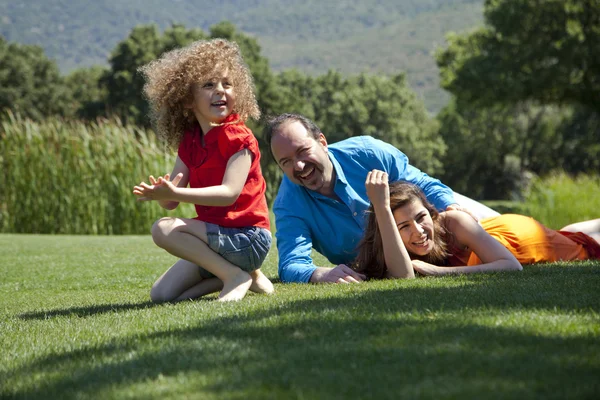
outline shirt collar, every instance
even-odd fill
[[[334,170],[336,175],[336,179],[334,183],[334,193],[338,182],[346,187],[348,183],[343,170],[341,166],[336,158],[332,152],[328,150],[328,154],[329,158],[333,165]],[[306,188],[302,186],[302,188],[308,192],[311,197],[316,198],[323,198],[328,199],[328,197],[321,194],[315,191]]]
[[[328,150],[328,154],[333,166],[336,176],[336,183],[339,181],[345,185],[349,184],[348,183],[343,170],[341,166],[335,156],[332,152]]]
[[[205,145],[211,144],[217,141],[219,135],[227,125],[235,125],[241,122],[240,118],[238,114],[232,113],[220,124],[216,126],[209,130],[207,134],[205,134],[204,141]]]

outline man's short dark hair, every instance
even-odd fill
[[[319,138],[321,131],[315,123],[310,119],[299,114],[286,113],[267,119],[266,125],[263,131],[263,136],[270,147],[273,136],[277,134],[280,127],[285,124],[292,122],[300,122],[315,140]]]

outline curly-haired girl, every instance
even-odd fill
[[[151,299],[156,302],[190,299],[220,290],[219,301],[241,300],[249,289],[261,293],[273,292],[273,285],[259,269],[270,248],[271,242],[270,226],[265,195],[266,184],[260,169],[260,154],[257,140],[243,122],[250,117],[256,119],[260,116],[251,75],[236,44],[222,39],[198,41],[186,47],[171,51],[139,69],[146,77],[144,91],[151,107],[151,115],[158,134],[173,148],[179,149],[172,173],[156,178],[149,176],[149,184],[143,182],[134,187],[133,193],[142,201],[156,200],[163,208],[173,210],[181,202],[194,203],[198,216],[193,219],[165,217],[155,222],[152,228],[152,236],[155,243],[180,259],[155,282],[151,290]]]
[[[365,235],[359,246],[359,254],[353,268],[371,278],[413,278],[415,270],[424,275],[438,275],[522,269],[522,264],[589,259],[600,259],[600,218],[570,225],[558,231],[551,230],[529,217],[513,214],[506,214],[481,220],[481,225],[465,213],[457,211],[438,212],[427,200],[422,191],[415,185],[405,182],[395,182],[388,185],[388,176],[384,171],[369,171],[365,184],[368,196],[372,204]]]

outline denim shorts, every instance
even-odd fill
[[[260,268],[266,257],[271,246],[272,240],[271,234],[269,230],[258,227],[232,228],[224,227],[210,223],[205,223],[207,231],[208,244],[211,249],[224,258],[241,269],[247,272],[251,272]],[[214,275],[200,267],[200,275],[204,278],[214,277]]]

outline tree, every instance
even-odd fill
[[[242,54],[252,73],[256,88],[258,104],[264,112],[269,113],[277,104],[278,98],[273,76],[266,58],[261,55],[261,50],[257,40],[237,31],[234,25],[225,21],[211,26],[209,35],[199,29],[187,29],[181,24],[172,25],[161,35],[155,25],[140,25],[134,28],[127,39],[119,43],[112,53],[109,61],[111,68],[105,75],[102,81],[108,90],[108,107],[111,112],[121,117],[124,121],[146,126],[150,123],[147,117],[148,107],[142,92],[144,83],[143,76],[137,72],[139,67],[159,57],[165,52],[176,48],[185,46],[197,40],[215,38],[222,38],[236,42],[240,48]]]
[[[502,199],[508,197],[518,189],[514,170],[515,158],[511,157],[518,143],[518,134],[514,128],[512,112],[506,108],[498,106],[480,110],[460,108],[453,101],[438,114],[437,119],[441,122],[440,134],[446,144],[448,149],[442,161],[445,167],[444,171],[440,178],[454,190],[476,199]]]
[[[448,148],[443,160],[445,168],[442,178],[453,189],[479,199],[519,199],[531,173],[541,175],[563,167],[566,163],[580,159],[571,152],[563,150],[567,142],[581,153],[583,141],[570,139],[566,128],[562,128],[571,118],[571,109],[524,102],[511,105],[498,105],[482,108],[460,105],[453,101],[436,116],[441,123],[440,134]],[[585,143],[593,149],[589,142]]]
[[[561,155],[561,162],[560,166],[566,171],[570,173],[578,173],[582,172],[596,174],[600,171],[600,114],[592,112],[588,109],[581,107],[577,107],[573,109],[569,118],[564,119],[558,129],[563,139],[560,144],[557,154]]]
[[[102,80],[108,91],[108,108],[110,113],[117,115],[124,121],[140,125],[148,126],[150,121],[147,117],[149,107],[143,96],[144,77],[137,71],[139,67],[157,58],[164,52],[174,48],[184,46],[195,40],[203,39],[207,36],[200,30],[187,30],[181,25],[173,25],[161,36],[156,25],[140,25],[135,27],[127,38],[118,44],[116,48],[112,53],[109,61],[111,68],[104,76]]]
[[[107,111],[106,107],[108,92],[106,88],[102,83],[102,79],[107,73],[107,69],[99,66],[93,66],[95,67],[77,69],[65,77],[65,84],[71,95],[72,99],[71,108],[76,111],[76,117],[86,120],[91,120],[97,117],[106,115]]]
[[[448,48],[437,53],[437,62],[441,72],[442,86],[457,96],[457,101],[486,106],[498,103],[510,104],[519,101],[534,100],[544,104],[553,103],[565,104],[573,103],[587,106],[600,113],[600,21],[600,0],[485,0],[485,13],[486,26],[466,35],[448,35]]]
[[[252,74],[253,80],[255,85],[257,101],[263,115],[269,115],[278,111],[281,98],[275,77],[270,68],[268,59],[262,55],[261,47],[256,39],[243,33],[237,31],[234,25],[226,20],[210,27],[210,38],[222,38],[237,43],[240,48],[242,55]],[[260,136],[260,131],[255,132]]]
[[[55,62],[47,58],[40,47],[7,42],[4,38],[0,36],[0,110],[9,110],[18,111],[21,115],[38,120],[51,115],[69,115],[73,112],[68,106],[70,102],[69,93],[65,86]]]
[[[441,172],[443,166],[440,160],[445,151],[445,145],[437,133],[437,122],[430,118],[422,102],[408,85],[404,74],[399,74],[389,77],[362,74],[345,79],[337,72],[331,72],[315,79],[312,99],[316,122],[326,134],[329,141],[333,142],[357,135],[369,135],[387,142],[402,150],[410,159],[412,164],[430,174]]]

